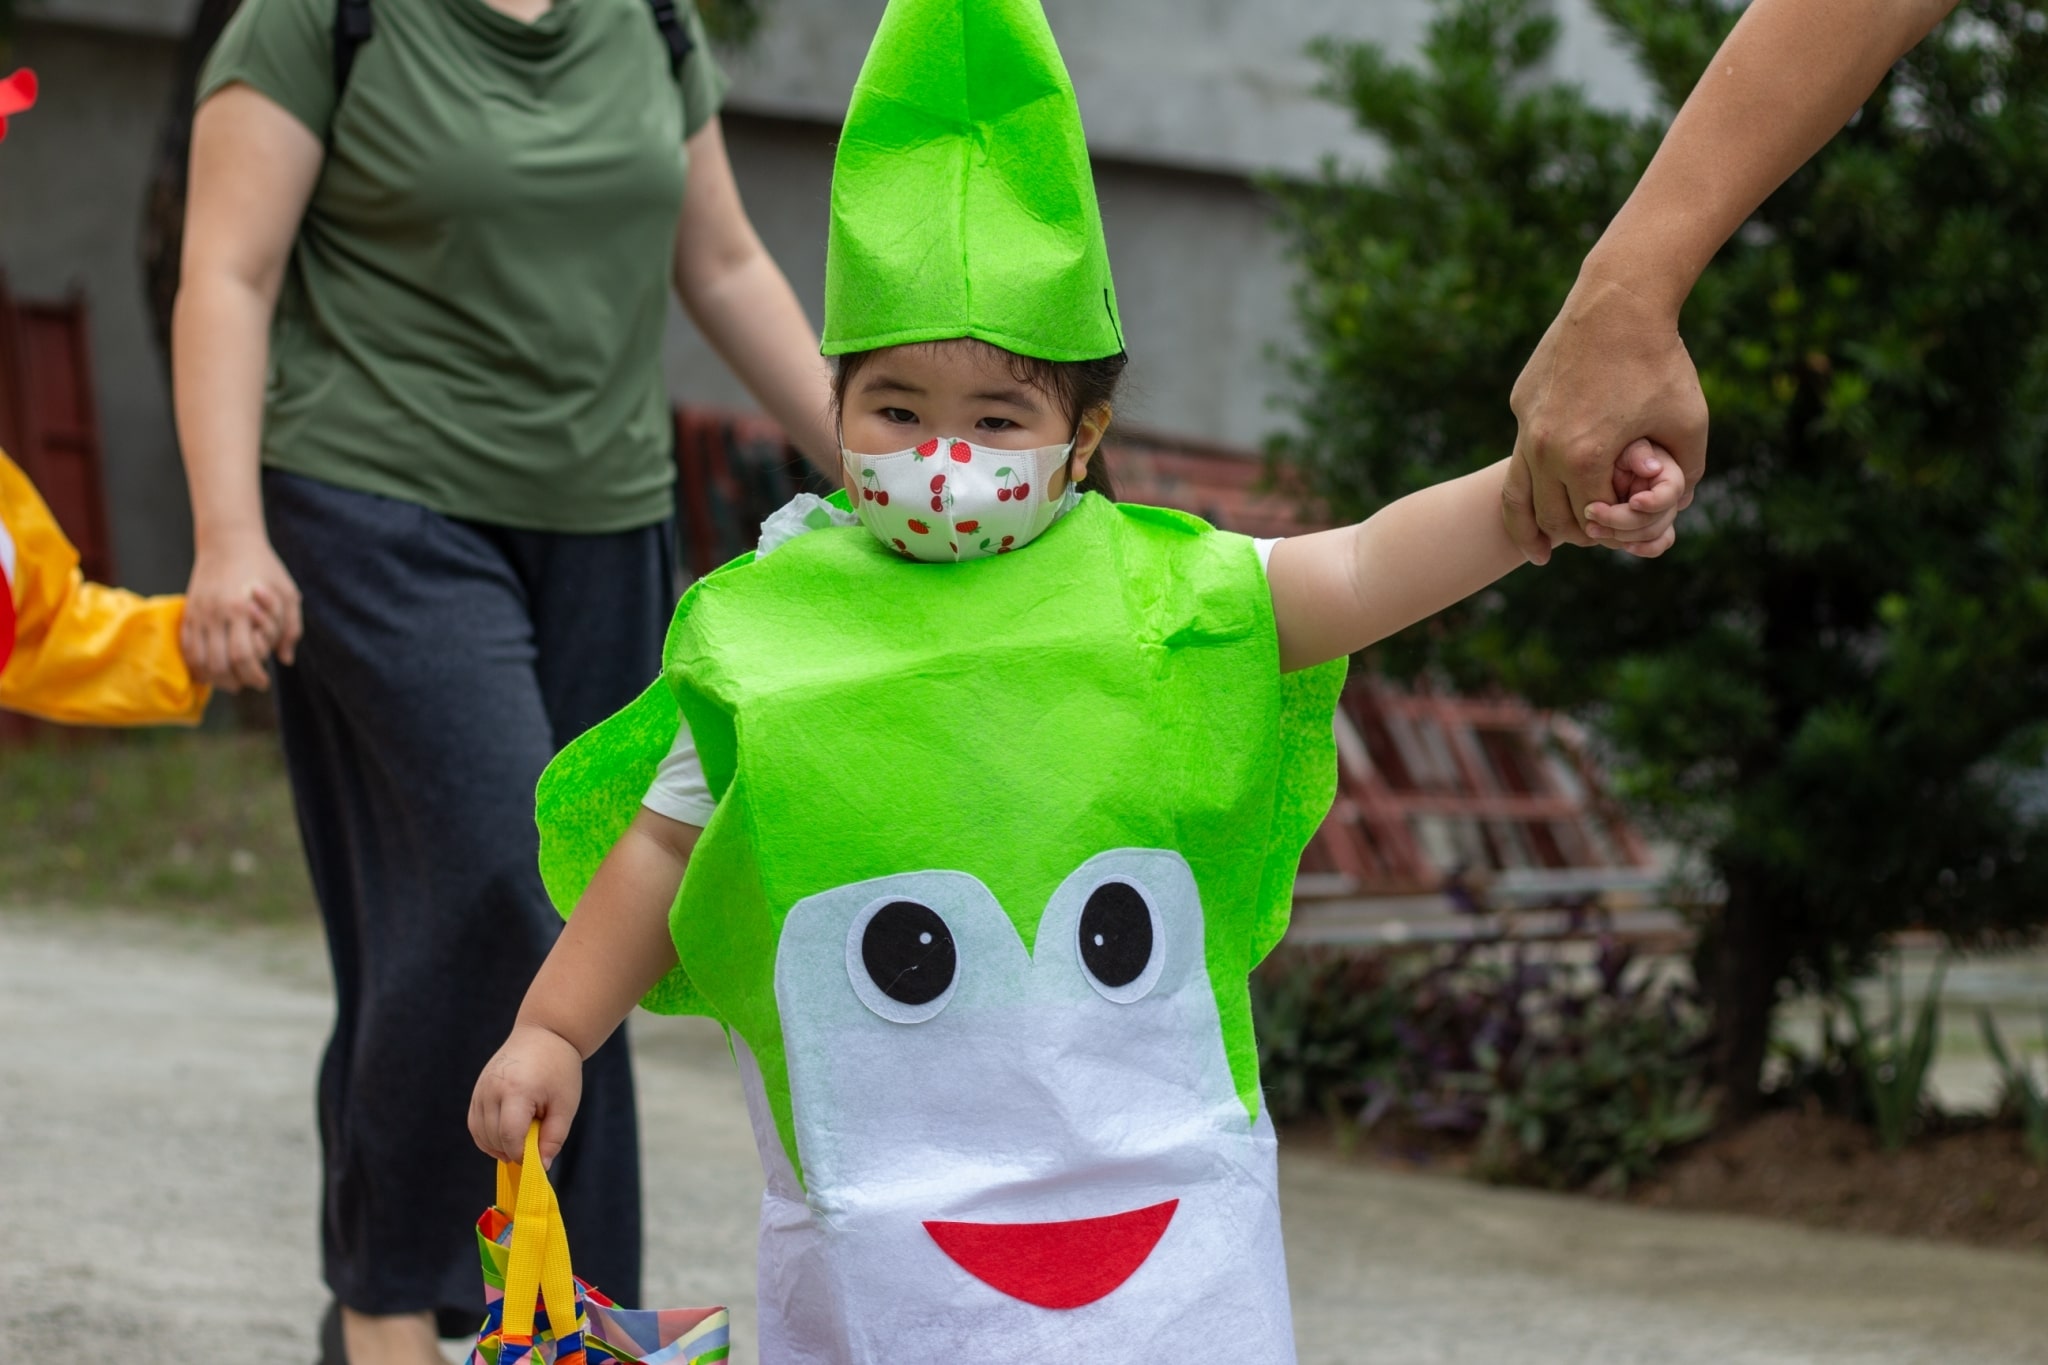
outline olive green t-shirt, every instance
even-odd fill
[[[524,24],[477,0],[373,0],[374,36],[362,47],[338,105],[331,57],[335,0],[247,0],[218,42],[201,79],[200,98],[242,82],[281,105],[327,143],[328,153],[291,257],[273,328],[263,443],[265,465],[424,506],[450,516],[526,529],[595,534],[648,525],[672,514],[671,431],[661,367],[669,280],[686,174],[684,142],[714,115],[726,87],[689,0],[679,4],[697,46],[677,76],[647,0],[561,0],[535,24]]]

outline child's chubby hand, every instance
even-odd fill
[[[1658,557],[1675,544],[1675,519],[1689,501],[1683,472],[1669,454],[1648,440],[1639,439],[1626,448],[1614,467],[1614,502],[1591,502],[1584,511],[1587,533],[1597,543],[1642,558]]]
[[[516,1163],[523,1159],[526,1132],[536,1116],[541,1121],[540,1151],[544,1165],[550,1163],[563,1146],[580,1100],[583,1058],[577,1048],[560,1034],[536,1024],[518,1024],[484,1069],[475,1088],[469,1114],[469,1129],[480,1150],[500,1160]]]

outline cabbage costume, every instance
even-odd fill
[[[1262,1108],[1245,979],[1285,930],[1296,864],[1335,789],[1331,720],[1343,664],[1283,676],[1266,580],[1252,542],[1179,514],[1089,497],[1021,553],[954,564],[907,563],[858,526],[821,528],[701,580],[678,607],[659,683],[558,757],[540,787],[544,877],[565,914],[624,828],[685,719],[717,800],[670,917],[681,966],[645,1002],[652,1010],[708,1014],[731,1031],[766,1171],[759,1277],[763,1361],[948,1365],[1095,1359],[1291,1361],[1294,1355],[1279,1224],[1273,1131]],[[1077,359],[1122,347],[1073,92],[1036,0],[893,0],[856,91],[835,177],[827,350],[972,335],[1033,355]]]

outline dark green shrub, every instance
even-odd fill
[[[1620,787],[1650,819],[1703,855],[1727,890],[1724,904],[1700,921],[1699,979],[1716,1027],[1715,1069],[1737,1113],[1754,1103],[1775,1003],[1787,986],[1826,990],[1867,969],[1889,933],[1920,924],[1967,944],[2029,934],[2048,916],[2048,811],[2026,797],[2048,735],[2048,477],[2048,0],[1969,0],[1892,74],[1843,135],[1766,204],[1709,269],[1682,320],[1713,414],[1710,473],[1670,555],[1654,563],[1588,551],[1568,554],[1379,649],[1379,666],[1501,686],[1584,715],[1606,740]],[[1276,451],[1345,516],[1508,454],[1516,435],[1506,396],[1593,242],[1636,180],[1678,104],[1741,9],[1738,0],[1594,0],[1651,81],[1660,106],[1645,117],[1602,111],[1544,73],[1558,22],[1537,0],[1453,0],[1443,5],[1414,67],[1370,45],[1326,45],[1330,91],[1387,153],[1370,175],[1333,167],[1311,184],[1277,187],[1304,271],[1298,429]]]
[[[1641,968],[1628,948],[1604,943],[1588,968],[1532,962],[1524,949],[1493,941],[1412,953],[1283,951],[1254,973],[1253,1002],[1265,1089],[1277,1119],[1325,1114],[1350,1131],[1395,1124],[1476,1144],[1475,1171],[1488,1179],[1556,1188],[1600,1187],[1618,1190],[1651,1173],[1670,1151],[1703,1135],[1712,1123],[1703,1080],[1702,1020],[1690,992]]]
[[[1979,1022],[1986,1045],[2001,1075],[2000,1113],[2012,1116],[2020,1125],[2027,1153],[2038,1164],[2048,1167],[2048,1090],[2036,1076],[2024,1052],[2014,1056],[2005,1045],[1990,1010],[1980,1009]],[[2044,1012],[2042,1037],[2044,1052],[2048,1052],[2048,1012]]]

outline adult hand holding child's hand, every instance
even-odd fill
[[[194,562],[180,634],[180,646],[192,673],[202,681],[232,693],[248,687],[266,691],[270,685],[264,662],[273,652],[282,664],[291,665],[302,630],[300,590],[266,538],[259,535],[215,546],[202,546]]]
[[[1620,548],[1656,544],[1659,537],[1633,538],[1651,523],[1601,523],[1589,515],[1611,480],[1617,504],[1644,489],[1622,465],[1644,440],[1654,443],[1661,464],[1682,474],[1676,503],[1663,518],[1666,531],[1705,470],[1708,413],[1693,364],[1676,330],[1679,295],[1653,304],[1631,290],[1588,275],[1574,289],[1517,380],[1509,401],[1519,427],[1502,508],[1508,533],[1530,562],[1544,564],[1558,545],[1603,543]]]
[[[551,1163],[564,1144],[581,1097],[583,1057],[574,1045],[552,1029],[521,1023],[485,1067],[474,1091],[469,1116],[469,1130],[480,1149],[501,1161],[517,1163],[523,1159],[526,1133],[535,1117],[541,1120],[540,1150],[544,1166]]]

